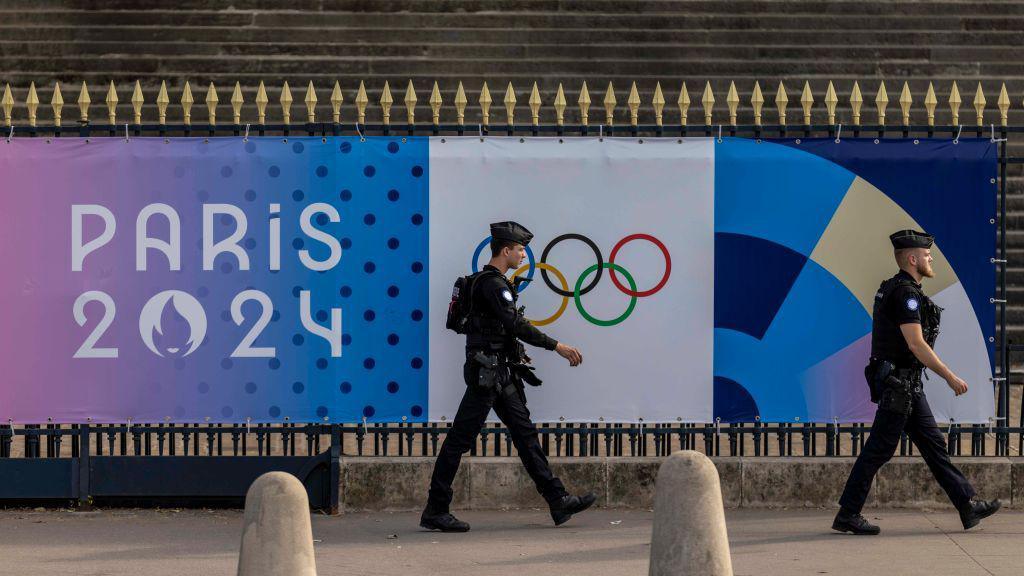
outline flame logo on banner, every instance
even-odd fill
[[[149,350],[161,357],[185,357],[195,351],[205,338],[207,327],[207,320],[204,309],[198,300],[188,293],[177,290],[166,290],[155,295],[144,306],[140,314],[139,324],[140,336]],[[189,329],[187,338],[170,338],[179,341],[181,345],[173,345],[177,342],[166,342],[164,322],[165,310],[172,319],[176,313],[178,320],[186,322]],[[172,303],[171,308],[166,311],[168,302]]]

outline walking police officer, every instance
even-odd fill
[[[541,382],[533,373],[520,341],[556,352],[575,367],[582,363],[582,354],[575,348],[556,341],[530,324],[516,307],[517,291],[505,275],[509,270],[518,268],[526,257],[525,248],[534,235],[514,221],[490,224],[492,258],[482,271],[470,277],[468,300],[470,304],[466,324],[466,359],[463,372],[467,388],[436,460],[431,480],[427,504],[420,521],[421,527],[449,532],[464,532],[470,529],[469,524],[454,517],[449,509],[453,494],[451,486],[463,456],[473,445],[492,407],[507,428],[521,460],[540,493],[548,503],[555,526],[564,523],[573,515],[590,507],[597,498],[592,492],[581,496],[569,495],[562,483],[551,471],[526,405],[523,381],[536,385]]]
[[[999,510],[1000,501],[975,500],[975,490],[949,458],[944,438],[938,428],[922,388],[921,375],[925,367],[944,379],[957,396],[966,393],[968,385],[942,362],[933,349],[938,330],[941,310],[922,292],[921,279],[935,276],[931,267],[933,236],[913,230],[902,230],[890,235],[900,272],[881,284],[874,300],[871,357],[865,372],[871,391],[871,399],[879,405],[868,439],[851,472],[840,500],[841,509],[835,518],[832,528],[837,531],[874,535],[880,532],[879,527],[871,524],[860,514],[876,471],[892,457],[904,430],[921,453],[933,475],[958,511],[965,531]]]

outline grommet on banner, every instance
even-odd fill
[[[358,121],[355,125],[355,128],[360,138],[360,142],[365,142],[365,138],[360,129],[359,126]]]
[[[962,132],[963,125],[962,124],[958,126],[958,130],[956,135],[953,140],[953,144],[958,144],[959,138]]]
[[[837,131],[835,141],[836,144],[839,144],[841,141],[841,135],[842,125],[840,122],[837,127]]]
[[[996,136],[994,124],[990,124],[991,128],[991,138],[990,140],[992,143],[1005,142],[1008,140],[1005,138],[998,138],[997,140]]]
[[[248,122],[245,127],[244,137],[243,138],[243,142],[247,142],[249,134],[250,129],[250,125]]]

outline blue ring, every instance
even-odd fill
[[[477,246],[472,257],[471,264],[471,269],[473,273],[479,272],[479,268],[477,263],[480,255],[484,248],[489,245],[492,236],[488,236]],[[536,268],[535,258],[530,246],[525,247],[529,264],[529,267],[526,278],[532,281]],[[518,294],[523,292],[530,286],[530,281],[521,285]]]

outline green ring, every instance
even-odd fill
[[[593,324],[606,327],[615,325],[623,321],[630,316],[634,309],[637,301],[637,296],[631,296],[630,302],[627,308],[623,314],[616,318],[611,320],[602,320],[594,317],[587,313],[583,307],[580,297],[582,285],[588,275],[596,271],[600,264],[595,264],[584,270],[578,279],[575,286],[573,296],[575,304],[580,314],[587,320]],[[632,292],[636,293],[637,287],[633,278],[624,268],[617,264],[610,262],[604,262],[602,267],[614,270],[622,273],[630,286]]]

